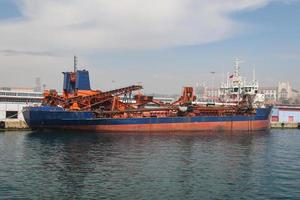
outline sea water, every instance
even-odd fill
[[[0,132],[0,199],[120,199],[124,200],[141,199],[247,199],[300,199],[300,130],[272,130],[265,132],[242,132],[224,133],[220,132],[184,133],[146,133],[142,134],[136,133],[121,134],[115,133],[68,132],[61,131],[41,132]]]

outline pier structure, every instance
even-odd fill
[[[43,95],[41,91],[36,91],[36,89],[34,88],[17,88],[5,87],[1,87],[0,90],[0,129],[23,129],[27,128],[22,112],[23,107],[30,106],[37,106],[41,104],[43,97]]]

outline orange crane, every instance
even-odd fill
[[[191,87],[184,87],[183,90],[182,96],[176,101],[171,104],[172,105],[188,105],[192,103],[192,102],[196,100],[196,96],[194,95],[193,88]]]

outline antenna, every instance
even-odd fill
[[[225,81],[225,77],[224,66],[222,66],[222,83],[223,85]]]
[[[229,86],[229,72],[227,72],[226,85],[227,89]]]
[[[77,70],[77,57],[78,56],[74,55],[74,72],[78,71]]]

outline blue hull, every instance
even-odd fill
[[[240,115],[219,117],[209,116],[183,117],[173,117],[151,118],[96,118],[92,112],[71,112],[65,111],[61,108],[57,107],[42,106],[40,107],[28,107],[24,109],[23,113],[25,120],[29,127],[33,129],[38,128],[52,128],[75,129],[106,131],[153,131],[151,130],[159,131],[163,131],[165,130],[172,131],[177,129],[182,131],[187,130],[211,130],[220,129],[225,130],[229,129],[234,130],[257,130],[269,128],[269,120],[272,107],[256,109],[256,115],[248,116]]]

